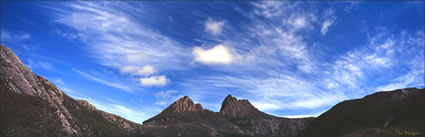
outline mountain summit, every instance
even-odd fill
[[[164,110],[164,112],[169,113],[176,112],[174,113],[185,112],[199,112],[203,111],[201,104],[195,104],[188,96],[184,96],[176,101]]]
[[[244,99],[239,100],[231,95],[229,94],[224,100],[222,104],[222,106],[219,113],[222,115],[224,115],[232,117],[244,117],[257,114],[261,112],[251,104],[248,100]]]
[[[204,110],[200,104],[194,104],[192,100],[189,97],[185,96],[176,101],[159,114],[150,119],[144,121],[144,132],[150,135],[159,137],[172,136],[177,132],[183,136],[193,137],[194,136],[215,137],[219,137],[223,136],[227,137],[240,136],[268,136],[272,137],[276,136],[289,137],[294,137],[297,133],[305,128],[314,118],[310,118],[290,119],[272,116],[260,111],[251,104],[248,100],[244,99],[239,100],[231,95],[228,95],[223,101],[222,106],[219,112],[215,112],[205,109]]]

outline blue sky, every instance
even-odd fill
[[[340,101],[362,97],[374,92],[409,87],[424,87],[424,1],[393,2],[320,2],[316,1],[306,2],[296,1],[286,2],[278,1],[256,2],[208,2],[188,1],[172,2],[132,1],[66,2],[62,1],[46,2],[21,2],[1,1],[1,44],[11,48],[32,71],[47,78],[54,83],[63,91],[74,98],[88,100],[99,109],[116,114],[139,123],[157,114],[171,103],[182,96],[187,95],[207,109],[218,111],[225,96],[231,94],[238,98],[249,99],[254,106],[265,112],[278,116],[292,117],[313,116],[319,115]]]

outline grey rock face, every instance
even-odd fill
[[[0,69],[0,76],[3,81],[7,82],[7,85],[10,85],[8,91],[32,96],[37,96],[50,103],[49,105],[57,109],[56,114],[60,120],[62,124],[63,130],[69,135],[79,134],[73,125],[72,127],[69,121],[72,120],[72,117],[66,108],[62,105],[63,101],[63,93],[51,83],[42,77],[34,75],[30,69],[23,65],[19,58],[8,48],[0,45],[0,66],[2,66]]]
[[[232,96],[233,95],[228,95],[224,100],[222,104],[222,106],[220,110],[220,114],[232,117],[247,117],[251,115],[256,115],[263,112],[261,112],[256,108],[247,100],[239,100]]]
[[[20,61],[20,59],[8,48],[0,44],[0,97],[3,103],[0,106],[0,116],[5,116],[0,118],[0,136],[94,136],[109,132],[109,131],[101,131],[101,128],[109,128],[111,132],[117,132],[112,136],[124,136],[131,135],[136,133],[136,128],[140,126],[134,123],[114,115],[98,110],[86,101],[75,101],[62,92],[53,84],[44,78],[36,75]],[[39,127],[31,127],[40,122]],[[19,124],[23,122],[27,122],[31,124]],[[31,102],[35,104],[27,104],[24,102]],[[43,121],[52,121],[48,123],[43,123]],[[21,108],[14,108],[11,106],[16,106]],[[7,113],[9,112],[14,112],[17,114]],[[25,111],[31,111],[30,113]]]
[[[169,113],[189,112],[200,112],[204,111],[204,110],[201,105],[202,104],[194,104],[194,103],[188,96],[184,96],[184,97],[176,101],[164,110],[164,112]]]

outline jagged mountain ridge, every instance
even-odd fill
[[[144,122],[145,132],[153,136],[172,136],[176,132],[182,136],[219,136],[217,137],[226,136],[265,136],[272,137],[276,136],[289,137],[294,137],[299,131],[303,130],[305,126],[315,118],[291,119],[272,116],[260,111],[256,108],[247,100],[239,100],[229,94],[224,100],[221,107],[220,112],[215,112],[205,109],[204,110],[200,104],[194,104],[190,98],[186,96],[177,100],[164,110],[163,112]]]
[[[145,121],[143,125],[137,124],[113,114],[98,110],[88,102],[83,100],[74,100],[61,91],[46,79],[31,72],[9,48],[0,45],[0,136],[4,137],[37,136],[54,137],[58,136],[105,137],[109,136],[114,137],[173,137],[177,136],[188,137],[282,137],[347,137],[362,136],[367,137],[378,136],[387,137],[424,136],[425,126],[425,108],[425,89],[410,88],[386,92],[378,92],[359,99],[345,101],[338,104],[328,111],[316,118],[290,119],[269,115],[258,110],[247,100],[239,100],[230,95],[223,100],[222,107],[218,113],[205,109],[199,104],[195,104],[190,98],[186,96],[176,101],[155,117]]]
[[[224,100],[222,104],[222,106],[219,113],[222,115],[224,115],[232,117],[237,117],[242,118],[251,116],[256,115],[261,115],[261,114],[265,115],[266,114],[260,111],[252,105],[249,101],[244,99],[240,100],[230,95],[228,95]]]

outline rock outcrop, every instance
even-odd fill
[[[60,120],[63,130],[67,135],[71,135],[78,134],[76,127],[73,127],[69,121],[73,119],[67,108],[63,106],[63,93],[54,85],[48,81],[44,77],[34,75],[30,69],[23,65],[19,58],[8,48],[0,45],[0,66],[2,66],[0,69],[0,79],[4,88],[9,92],[31,96],[35,96],[40,98],[43,100],[48,102],[50,107],[56,108],[56,117]],[[1,92],[6,92],[5,90]]]
[[[132,136],[138,134],[133,129],[139,126],[133,124],[131,128],[125,124],[131,122],[119,117],[96,109],[86,101],[77,101],[71,98],[62,92],[53,84],[43,77],[35,75],[30,69],[26,67],[14,53],[8,48],[0,44],[0,132],[0,136],[11,136],[15,137],[24,136],[82,136],[86,137],[93,136]]]
[[[305,128],[307,124],[311,122],[314,118],[294,119],[290,119],[272,116],[262,112],[256,108],[247,100],[239,100],[229,94],[224,100],[220,112],[213,112],[202,108],[200,104],[194,104],[190,98],[186,96],[173,103],[162,112],[156,116],[144,122],[143,131],[146,135],[157,137],[161,137],[172,136],[177,133],[183,136],[198,136],[213,137],[254,136],[265,136],[272,137],[276,136],[287,137],[294,137],[297,133]]]
[[[176,101],[164,110],[165,113],[171,113],[188,112],[202,112],[203,110],[202,105],[198,103],[199,104],[194,104],[194,102],[187,96],[185,96]]]
[[[224,100],[222,104],[222,106],[219,113],[222,115],[228,116],[231,117],[237,117],[241,118],[262,114],[259,110],[252,105],[249,101],[245,99],[239,100],[231,95],[228,95]]]

